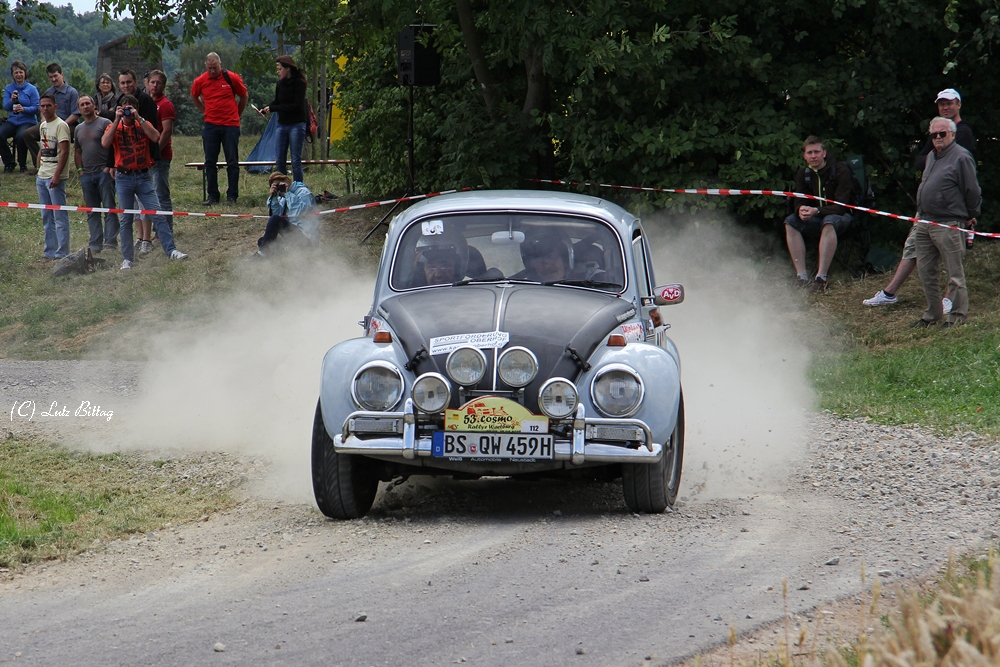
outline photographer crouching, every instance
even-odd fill
[[[258,251],[251,257],[258,258],[266,257],[276,248],[275,243],[281,236],[283,244],[287,242],[301,245],[305,242],[315,245],[318,241],[318,221],[316,216],[305,215],[314,203],[313,195],[304,183],[291,181],[289,177],[279,172],[274,172],[269,178],[269,196],[267,203],[269,218],[263,235],[258,241]]]

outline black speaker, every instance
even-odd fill
[[[404,28],[399,34],[397,39],[398,63],[398,84],[406,86],[431,86],[440,84],[440,56],[434,48],[433,39],[434,25],[411,25]],[[425,35],[429,35],[428,45],[425,46],[419,42]]]

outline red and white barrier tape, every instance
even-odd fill
[[[394,199],[342,207],[313,213],[319,215],[349,211],[395,204],[403,202],[430,198],[453,193],[470,191],[476,188],[466,187],[465,188],[455,189],[405,197]]]
[[[251,219],[256,218],[268,218],[268,215],[175,211],[164,211],[141,209],[127,209],[64,205],[45,204],[14,202],[0,202],[0,207],[32,209],[92,213],[108,213],[142,215],[151,215],[205,217],[221,217]],[[342,207],[328,210],[311,212],[307,215],[321,215],[375,207],[435,197],[451,193],[469,191],[475,188],[463,188],[416,195],[394,199]]]
[[[61,210],[73,212],[98,213],[108,213],[142,215],[188,216],[203,217],[261,218],[269,217],[264,215],[217,213],[147,210],[143,209],[124,209],[66,205],[43,204],[16,202],[0,202],[0,207],[36,209],[57,211]]]
[[[790,197],[827,202],[855,210],[895,219],[916,223],[920,223],[958,230],[967,233],[973,233],[977,236],[988,238],[1000,238],[1000,233],[979,232],[961,227],[941,223],[845,203],[814,195],[787,191],[713,188],[664,188],[640,186],[627,186],[598,183],[544,179],[526,179],[530,182],[558,185],[588,186],[623,190],[657,192],[662,193],[725,196],[756,195]]]

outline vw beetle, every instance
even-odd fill
[[[372,307],[363,321],[364,336],[339,343],[325,354],[312,438],[312,480],[318,508],[330,518],[347,519],[363,516],[371,509],[380,482],[416,475],[444,475],[467,480],[487,476],[621,479],[625,503],[634,512],[658,513],[675,503],[681,477],[684,443],[684,412],[678,351],[666,332],[658,307],[683,302],[681,285],[655,286],[649,248],[640,220],[613,203],[592,196],[536,191],[482,191],[442,196],[420,202],[392,219],[382,253]]]

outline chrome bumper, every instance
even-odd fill
[[[569,461],[576,466],[588,463],[656,463],[662,458],[662,446],[654,442],[648,426],[642,420],[586,418],[584,405],[578,405],[573,421],[572,440],[554,439],[554,461]],[[381,456],[399,456],[408,460],[432,456],[432,438],[417,436],[416,419],[412,399],[406,399],[403,412],[370,412],[360,411],[352,413],[345,420],[342,433],[333,437],[334,450],[341,454]],[[620,445],[612,444],[599,436],[626,431],[643,434],[644,444],[635,450]],[[374,432],[363,438],[354,434],[355,429],[365,421],[383,423],[385,428],[396,432],[380,436]]]

